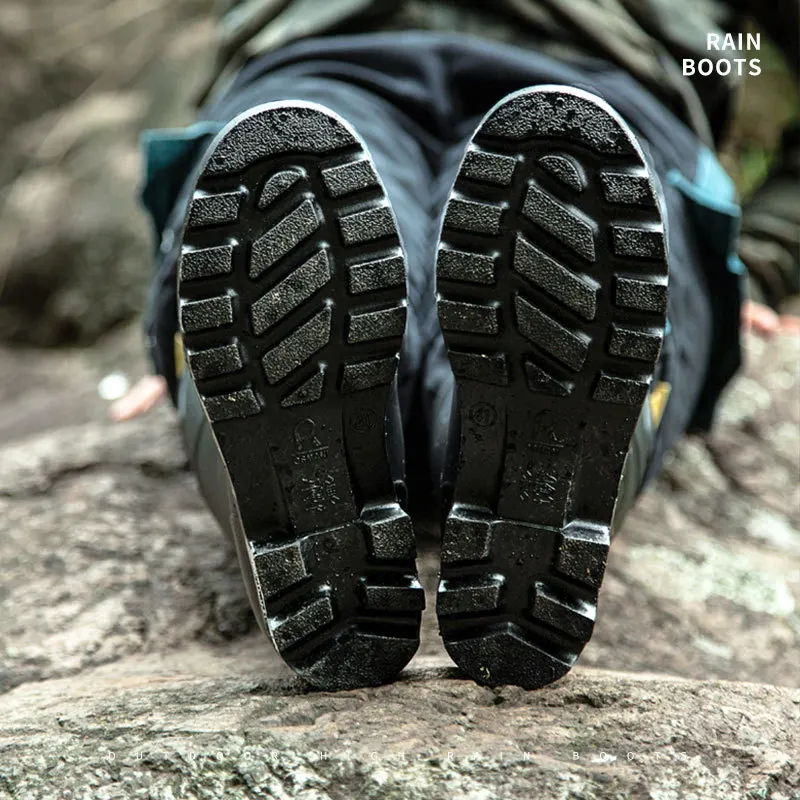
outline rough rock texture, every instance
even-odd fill
[[[143,0],[139,2],[96,0],[4,0],[0,7],[0,237],[0,339],[44,345],[92,341],[114,325],[140,312],[150,274],[151,237],[144,215],[138,211],[135,189],[140,180],[139,130],[149,127],[182,123],[189,118],[188,99],[202,77],[212,26],[203,16],[211,0]]]
[[[730,798],[791,797],[800,777],[795,755],[800,747],[800,694],[762,685],[701,682],[579,670],[552,688],[530,693],[509,686],[493,691],[462,680],[446,668],[417,666],[393,686],[340,694],[298,694],[296,685],[257,656],[258,644],[250,639],[221,651],[194,645],[164,656],[133,657],[70,679],[25,685],[6,698],[0,746],[7,760],[0,769],[0,786],[22,798],[51,797],[90,798],[343,798],[562,798]]]
[[[681,443],[661,480],[641,501],[615,542],[601,601],[597,631],[578,668],[554,686],[530,694],[510,687],[489,691],[461,678],[442,653],[429,603],[421,653],[395,686],[337,694],[310,692],[279,662],[253,625],[233,555],[197,496],[168,410],[121,427],[101,422],[102,404],[87,389],[135,343],[126,334],[92,357],[76,351],[51,364],[0,351],[3,373],[25,376],[0,387],[0,417],[21,421],[0,429],[0,694],[0,798],[424,798],[702,798],[800,798],[800,615],[800,503],[797,477],[800,464],[800,347],[796,341],[749,342],[750,366],[727,397],[719,430],[710,442],[692,438]],[[435,558],[427,552],[422,561],[429,590],[435,582]],[[39,410],[24,427],[25,407]]]

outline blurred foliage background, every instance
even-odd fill
[[[739,99],[737,112],[732,124],[721,157],[723,164],[735,180],[743,197],[747,198],[766,178],[780,142],[781,133],[790,122],[800,117],[800,100],[795,82],[780,52],[766,41],[760,54],[762,74],[745,80]]]
[[[213,51],[210,15],[214,0],[1,0],[0,15],[0,340],[40,345],[89,344],[106,331],[141,313],[151,270],[152,242],[146,220],[137,207],[136,190],[140,177],[139,132],[146,127],[181,125],[191,118],[190,98],[203,79]],[[799,112],[795,87],[776,51],[762,52],[764,73],[747,81],[724,155],[724,162],[746,196],[766,175],[784,124]]]
[[[204,76],[213,31],[209,17],[213,0],[1,0],[0,17],[0,340],[42,345],[87,343],[141,311],[151,270],[152,243],[149,229],[135,202],[140,170],[138,135],[143,128],[181,124],[191,117],[188,99]]]

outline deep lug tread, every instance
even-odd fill
[[[397,368],[397,355],[381,359],[362,362],[351,362],[344,365],[342,372],[341,387],[340,389],[343,395],[389,385],[393,379]]]
[[[325,378],[327,370],[326,365],[318,365],[317,369],[311,377],[305,380],[294,390],[281,400],[281,407],[286,408],[312,403],[321,399],[323,394],[325,383]]]
[[[445,280],[490,285],[495,282],[495,259],[489,255],[459,251],[454,249],[440,248],[437,259],[437,276],[440,281]]]
[[[250,387],[221,395],[206,396],[205,401],[206,412],[212,422],[220,422],[233,419],[240,419],[260,414],[262,409],[258,399]]]
[[[188,225],[193,228],[220,225],[234,222],[239,218],[240,206],[247,193],[238,191],[215,194],[208,194],[200,192],[195,193],[190,207]]]
[[[555,568],[561,574],[595,589],[600,587],[604,574],[606,561],[610,545],[610,530],[608,526],[575,522],[565,526],[561,532],[557,552]]]
[[[190,369],[233,483],[242,522],[243,549],[260,603],[254,610],[280,653],[298,674],[320,688],[337,689],[379,684],[394,678],[417,650],[424,595],[416,577],[414,536],[411,521],[397,503],[386,457],[384,420],[397,366],[405,319],[405,261],[391,208],[366,148],[350,127],[333,113],[310,103],[264,105],[239,117],[215,140],[198,181],[183,236],[179,281],[180,319]]]
[[[331,167],[322,171],[322,177],[329,195],[333,198],[343,197],[354,193],[379,186],[378,176],[370,160],[365,157],[339,166]]]
[[[541,249],[532,244],[524,235],[520,234],[516,237],[513,267],[521,275],[529,280],[534,286],[550,295],[568,308],[588,321],[592,321],[596,315],[599,286],[596,282],[584,277],[580,277]]]
[[[573,383],[566,381],[560,381],[556,379],[549,374],[542,368],[529,359],[524,364],[528,388],[533,392],[542,392],[556,396],[564,397],[570,394],[574,387]]]
[[[450,583],[443,581],[439,588],[437,607],[438,616],[444,616],[460,614],[483,614],[495,611],[500,605],[501,596],[504,580],[503,576],[491,576],[487,577]]]
[[[316,232],[321,223],[314,203],[306,198],[287,216],[253,242],[250,263],[250,279],[257,279],[296,247]]]
[[[621,172],[610,170],[604,170],[599,173],[604,198],[608,203],[616,205],[655,209],[657,205],[649,177],[644,169],[633,172]]]
[[[330,341],[333,315],[331,308],[325,307],[316,314],[310,320],[299,327],[289,336],[281,341],[273,348],[267,351],[262,358],[262,362],[267,381],[272,385],[279,383],[289,374],[303,365]]]
[[[273,204],[293,186],[305,177],[305,172],[301,169],[290,169],[280,171],[270,176],[264,183],[258,202],[258,209],[264,210]]]
[[[557,359],[576,372],[582,368],[588,355],[589,341],[559,323],[518,294],[514,299],[514,304],[518,330],[521,335]]]
[[[611,327],[611,335],[608,348],[609,354],[623,358],[632,358],[651,363],[657,360],[662,346],[663,338],[663,330],[652,330],[635,327],[625,326],[614,323]]]
[[[616,224],[611,226],[612,246],[614,254],[620,257],[632,259],[643,259],[663,261],[665,257],[665,249],[663,228],[661,225],[649,227]]]
[[[208,330],[216,330],[232,324],[234,319],[233,298],[227,294],[195,301],[183,303],[180,309],[180,319],[182,330],[190,333]]]
[[[441,299],[438,306],[440,321],[443,330],[470,332],[488,336],[493,336],[499,332],[499,318],[498,311],[495,307],[472,303],[457,302]]]
[[[649,380],[638,380],[610,374],[603,372],[599,376],[592,396],[594,400],[601,402],[635,406],[640,406],[646,397],[649,389]]]
[[[509,623],[500,627],[493,627],[489,624],[473,637],[453,639],[446,642],[448,651],[455,661],[463,668],[474,665],[474,673],[470,670],[470,675],[480,683],[490,685],[517,684],[527,688],[536,688],[562,678],[570,669],[575,660],[566,660],[542,648],[519,626]]]
[[[394,255],[389,257],[350,265],[348,274],[350,294],[356,295],[405,286],[405,263],[402,255]]]
[[[583,601],[560,597],[543,582],[536,582],[533,594],[533,600],[530,611],[533,618],[552,627],[581,642],[586,641],[591,635],[595,619],[595,605]]]
[[[636,310],[657,315],[662,315],[666,313],[667,308],[668,290],[666,281],[661,282],[652,278],[646,279],[621,276],[617,276],[615,280],[615,303],[621,308]]]
[[[450,350],[449,354],[452,368],[456,378],[475,380],[483,383],[495,385],[506,385],[509,380],[509,373],[507,360],[504,353],[475,353]]]
[[[522,212],[527,219],[536,224],[591,263],[596,262],[596,231],[593,224],[574,208],[569,206],[534,184],[530,182],[522,210]]]
[[[514,94],[492,110],[477,131],[457,179],[445,217],[437,265],[440,319],[459,390],[461,446],[451,508],[443,531],[441,580],[437,600],[440,628],[448,651],[466,674],[490,686],[509,682],[533,689],[560,678],[570,669],[591,635],[610,542],[610,528],[623,461],[659,357],[666,321],[668,275],[664,231],[653,183],[634,135],[604,102],[577,89],[542,87]],[[497,161],[474,156],[483,151],[506,156],[516,165],[508,184],[498,180]],[[497,313],[497,332],[487,339],[486,320],[471,308],[491,308]]]
[[[309,577],[310,573],[300,542],[294,541],[287,544],[272,546],[259,545],[252,548],[253,561],[258,575],[258,584],[265,599],[268,600]]]
[[[588,183],[584,169],[578,160],[566,154],[554,154],[541,157],[538,163],[549,173],[575,192],[583,192],[587,187]]]
[[[491,552],[493,520],[489,515],[477,514],[467,509],[454,506],[447,518],[443,534],[441,560],[443,564],[480,561],[488,558]]]
[[[284,279],[252,304],[250,313],[253,334],[261,335],[282,320],[291,312],[306,302],[331,279],[331,266],[326,250],[321,249]]]
[[[397,238],[397,232],[393,214],[388,205],[385,205],[358,212],[338,218],[343,239],[346,245],[354,245],[377,241],[386,238]]]
[[[236,342],[189,353],[189,360],[193,374],[200,379],[204,379],[237,372],[243,368],[243,363],[237,341]]]
[[[232,271],[233,244],[226,244],[215,247],[184,251],[180,259],[179,270],[180,278],[184,281],[226,274]]]
[[[444,227],[471,233],[495,235],[499,233],[504,209],[501,205],[495,205],[475,200],[469,200],[461,198],[453,198],[449,203],[445,216]]]
[[[313,600],[284,618],[270,621],[270,631],[277,648],[282,653],[308,638],[334,622],[336,615],[330,597],[324,595]]]
[[[373,583],[364,584],[364,602],[367,609],[371,611],[396,612],[421,612],[425,606],[425,596],[423,588],[415,578],[404,585],[381,585]]]
[[[362,523],[365,529],[368,543],[372,557],[378,561],[407,561],[414,558],[415,554],[412,520],[397,506],[384,506],[369,509],[365,508],[362,514]]]
[[[511,183],[518,161],[514,158],[473,148],[467,151],[462,166],[462,176],[478,181],[505,186]]]
[[[347,339],[349,344],[377,341],[384,339],[402,337],[406,323],[406,308],[404,304],[383,309],[354,312],[350,312]]]

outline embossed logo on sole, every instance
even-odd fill
[[[478,402],[471,407],[469,414],[469,418],[476,426],[484,428],[490,427],[496,423],[498,418],[498,414],[496,408],[488,402]]]
[[[530,462],[521,474],[519,484],[520,497],[523,501],[538,504],[551,504],[555,502],[558,489],[558,477],[551,473],[540,463]]]
[[[362,408],[351,415],[349,422],[350,427],[357,433],[367,433],[375,429],[378,424],[378,417],[374,410],[370,408]]]
[[[313,513],[322,513],[327,507],[336,506],[341,500],[336,489],[336,481],[333,474],[327,474],[318,470],[313,477],[302,477],[300,483],[300,489],[303,503],[307,510]]]
[[[306,464],[325,460],[328,455],[328,446],[323,446],[316,434],[316,424],[312,419],[308,418],[297,423],[294,430],[295,453],[292,460],[294,464]]]

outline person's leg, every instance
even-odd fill
[[[448,457],[456,457],[458,448],[454,446],[455,433],[451,428],[456,385],[437,311],[436,290],[436,269],[437,247],[444,211],[473,130],[479,120],[473,119],[460,126],[471,133],[444,146],[437,163],[431,193],[431,222],[433,234],[428,271],[419,303],[419,317],[423,343],[424,359],[420,382],[420,405],[425,422],[431,474],[437,487],[441,490],[441,500],[447,505],[450,486],[443,482]]]
[[[400,395],[411,398],[422,350],[414,298],[430,231],[425,199],[430,176],[421,149],[388,103],[351,85],[322,79],[284,81],[272,74],[216,105],[208,117],[233,121],[206,153],[173,219],[175,244],[180,253],[179,305],[192,378],[185,378],[178,404],[202,488],[222,525],[232,530],[257,617],[287,661],[311,682],[330,688],[377,683],[392,678],[414,654],[424,596],[414,574],[414,544],[410,522],[396,503],[391,479],[402,480],[402,456],[387,464],[386,448],[402,449],[402,436],[391,384],[402,340]],[[389,204],[393,207],[409,271],[409,321],[404,338],[406,269]],[[232,491],[218,485],[226,470],[232,478]],[[213,456],[218,447],[226,469]],[[212,429],[217,447],[208,446]],[[198,398],[205,412],[197,415]]]
[[[641,140],[654,175],[659,181],[664,206],[669,262],[668,326],[648,400],[644,407],[629,452],[614,518],[614,533],[619,531],[628,513],[646,485],[658,475],[665,456],[692,425],[705,385],[715,333],[715,316],[712,304],[713,289],[710,283],[710,266],[714,259],[725,261],[727,255],[711,254],[703,251],[692,211],[691,202],[668,178],[670,172],[659,153]],[[735,338],[738,332],[735,328],[727,334]]]

